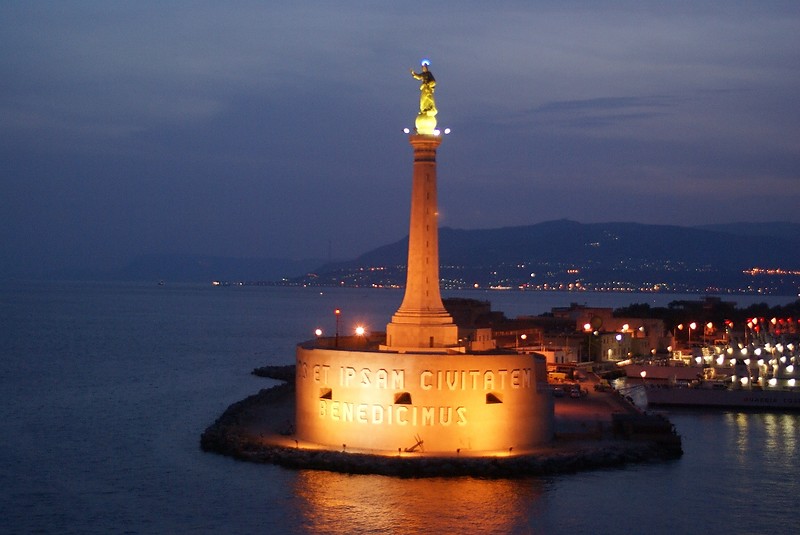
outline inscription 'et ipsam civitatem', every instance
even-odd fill
[[[532,368],[500,369],[456,369],[436,370],[428,369],[420,371],[412,378],[419,388],[424,391],[438,390],[461,391],[491,391],[511,389],[532,388]],[[300,371],[301,379],[310,379],[321,386],[335,386],[349,388],[365,388],[395,390],[405,390],[408,383],[406,370],[402,368],[383,369],[359,368],[344,366],[334,367],[323,364],[312,364],[302,361]]]

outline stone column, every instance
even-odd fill
[[[413,178],[412,185],[406,289],[402,303],[387,327],[387,340],[386,345],[388,349],[433,349],[441,351],[445,348],[457,345],[457,327],[443,305],[439,285],[438,220],[436,174],[436,150],[441,142],[440,136],[413,134],[408,137],[414,151]]]

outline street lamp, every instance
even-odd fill
[[[366,340],[365,335],[366,331],[365,327],[364,327],[360,325],[355,328],[355,333],[357,337],[359,346],[365,346],[366,344]]]
[[[341,312],[341,310],[337,308],[334,312],[335,316],[335,322],[336,326],[335,331],[335,347],[338,348],[339,344],[339,324]]]
[[[677,325],[675,329],[673,329],[673,341],[675,344],[676,348],[678,347],[677,340],[677,334],[676,330],[683,330],[684,326],[682,323]]]
[[[727,344],[730,340],[730,336],[733,325],[732,321],[726,319],[723,324],[724,326],[723,334],[724,336],[724,340]]]
[[[687,343],[691,344],[690,343],[691,339],[691,332],[694,328],[695,330],[697,326],[695,322],[693,322],[688,325],[688,332]]]

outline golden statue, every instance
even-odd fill
[[[420,110],[415,122],[416,129],[418,134],[430,135],[434,135],[437,122],[435,117],[437,113],[434,97],[434,91],[436,83],[433,75],[428,68],[429,62],[425,59],[422,63],[421,72],[417,73],[411,68],[411,73],[414,78],[421,81],[420,92]]]

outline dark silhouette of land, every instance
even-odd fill
[[[796,295],[800,286],[800,225],[791,223],[739,223],[691,227],[629,223],[606,223],[584,224],[566,219],[525,226],[469,230],[440,228],[439,236],[441,285],[447,289],[502,287],[541,290],[656,291],[670,293],[757,293],[779,295]],[[195,255],[146,255],[137,257],[118,269],[101,271],[90,269],[54,272],[32,277],[61,279],[196,282],[372,287],[400,287],[405,285],[408,238],[373,249],[352,260],[326,263],[320,259],[236,258]]]

